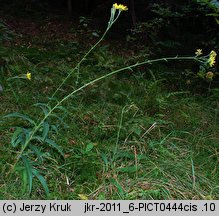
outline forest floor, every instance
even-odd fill
[[[50,192],[48,197],[37,178],[33,178],[33,186],[31,195],[26,192],[27,183],[20,169],[8,175],[16,160],[20,149],[12,147],[10,143],[15,129],[18,125],[29,126],[15,118],[1,119],[0,142],[0,199],[152,199],[219,199],[219,111],[218,90],[211,87],[210,83],[201,81],[193,76],[185,74],[196,74],[194,63],[175,62],[158,64],[141,67],[115,75],[89,86],[69,99],[63,105],[65,112],[57,111],[61,121],[51,120],[57,125],[58,133],[49,134],[63,150],[64,157],[60,156],[55,149],[45,145],[40,145],[40,150],[44,159],[40,166]],[[23,20],[15,20],[7,18],[6,22],[16,35],[14,39],[0,47],[1,77],[0,83],[4,90],[0,94],[0,116],[15,112],[27,114],[38,120],[42,117],[42,112],[32,105],[40,102],[46,103],[59,85],[74,67],[91,45],[97,41],[100,32],[90,29],[82,22],[80,26],[75,26],[70,22],[63,22],[51,20],[45,20],[38,22]],[[57,94],[58,101],[75,89],[98,77],[124,66],[152,56],[155,51],[143,46],[141,51],[127,42],[110,40],[110,33],[105,40],[89,55],[81,66],[69,79]],[[32,80],[22,79],[9,79],[20,74],[25,74],[31,72]],[[36,164],[39,160],[33,156]]]

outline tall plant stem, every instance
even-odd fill
[[[129,70],[138,66],[139,66],[147,64],[151,64],[157,62],[164,61],[168,62],[170,60],[197,60],[197,58],[195,57],[176,57],[161,58],[152,60],[148,60],[130,65],[111,72],[95,79],[83,85],[77,89],[73,91],[67,95],[56,104],[44,117],[40,122],[39,124],[34,127],[29,137],[24,144],[24,145],[13,167],[14,168],[25,150],[34,136],[35,134],[47,118],[53,113],[55,109],[59,107],[60,105],[71,97],[78,92],[82,90],[88,86],[93,84],[106,78],[123,71],[128,70]]]
[[[80,69],[79,68],[82,63],[93,50],[100,44],[112,26],[117,20],[118,19],[121,12],[122,11],[119,11],[115,19],[108,23],[108,25],[105,31],[100,39],[89,49],[77,64],[69,73],[58,87],[53,94],[51,98],[55,98],[54,97],[64,84],[67,80],[74,72],[76,69]]]

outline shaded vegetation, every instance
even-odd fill
[[[47,140],[36,140],[33,146],[25,152],[21,161],[14,167],[21,150],[16,144],[20,128],[26,132],[32,123],[30,119],[23,120],[19,118],[4,118],[6,114],[18,112],[35,118],[38,122],[48,110],[44,105],[61,99],[74,90],[90,81],[117,69],[149,59],[169,55],[185,54],[193,56],[197,48],[203,48],[203,53],[213,50],[218,51],[217,15],[203,17],[215,8],[203,1],[192,24],[185,16],[194,13],[193,4],[199,4],[194,2],[190,4],[171,3],[171,1],[158,2],[149,7],[150,12],[146,18],[141,10],[143,1],[138,2],[135,9],[138,19],[136,28],[132,29],[132,19],[129,20],[129,25],[125,26],[124,20],[128,15],[124,13],[103,42],[91,53],[60,89],[55,98],[50,99],[59,85],[72,70],[84,54],[100,37],[102,31],[98,22],[98,11],[92,10],[94,18],[86,16],[79,17],[78,23],[65,20],[60,14],[56,17],[48,14],[49,6],[42,7],[42,3],[35,5],[41,8],[39,12],[32,8],[23,8],[30,11],[31,19],[23,19],[28,15],[22,12],[15,18],[8,14],[1,15],[0,30],[0,98],[1,102],[0,111],[1,116],[0,125],[0,199],[6,199],[121,199],[218,199],[219,189],[218,149],[219,145],[219,121],[218,117],[219,107],[218,70],[216,62],[213,68],[201,66],[196,62],[185,61],[173,62],[162,62],[155,64],[138,66],[88,86],[64,102],[59,110],[50,119],[49,126],[44,122],[41,132],[48,135],[54,142]],[[36,16],[37,12],[48,18],[44,20]],[[31,72],[31,80],[26,79],[26,72]],[[34,173],[27,173],[31,166]],[[7,12],[8,2],[3,9]],[[29,180],[33,174],[33,182]],[[185,25],[179,24],[182,20]],[[198,24],[200,28],[194,29]],[[173,12],[173,7],[178,10]],[[12,1],[16,5],[18,1]],[[32,193],[30,194],[30,182]]]

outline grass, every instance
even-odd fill
[[[64,150],[64,158],[48,146],[41,147],[45,159],[42,168],[51,194],[48,198],[38,180],[34,178],[32,195],[25,192],[25,184],[18,172],[6,175],[14,163],[19,150],[11,147],[9,143],[14,130],[12,125],[24,124],[14,119],[2,123],[0,134],[0,168],[2,174],[0,178],[0,199],[79,199],[83,195],[90,199],[219,199],[218,149],[219,139],[218,131],[219,127],[218,115],[219,107],[217,94],[203,94],[193,91],[192,87],[186,87],[185,80],[181,80],[175,75],[176,80],[169,78],[166,64],[160,64],[156,66],[141,67],[129,72],[113,76],[104,81],[91,85],[63,104],[68,111],[62,116],[65,124],[59,123],[59,135],[50,134]],[[13,55],[7,55],[8,60],[5,61],[5,53],[1,54],[6,65],[2,68],[4,92],[0,94],[1,101],[0,114],[4,115],[16,111],[27,113],[40,117],[40,111],[31,105],[37,102],[45,102],[76,63],[82,52],[80,44],[76,41],[55,41],[50,44],[41,44],[38,40],[35,46],[33,38],[31,48],[21,44],[13,47]],[[108,46],[101,46],[89,56],[80,69],[80,74],[74,73],[65,87],[61,89],[57,97],[61,98],[78,86],[117,68],[132,60],[119,56],[110,50]],[[6,80],[20,72],[25,73],[28,69],[32,72],[33,80]],[[168,67],[169,71],[174,74],[180,73],[185,70],[181,64],[178,68]]]

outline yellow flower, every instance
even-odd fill
[[[121,11],[127,11],[128,9],[128,7],[124,5],[115,3],[116,4],[113,4],[114,9],[117,9]]]
[[[210,67],[214,66],[216,62],[216,58],[217,54],[215,51],[211,51],[208,62],[209,62]]]
[[[82,194],[78,194],[79,198],[82,200],[88,200],[88,197],[86,195]]]
[[[202,49],[197,49],[195,53],[197,57],[198,56],[202,55]]]
[[[206,73],[206,78],[208,79],[212,79],[214,75],[214,73],[210,71]]]
[[[29,72],[27,72],[26,77],[27,79],[31,80],[31,73]]]

